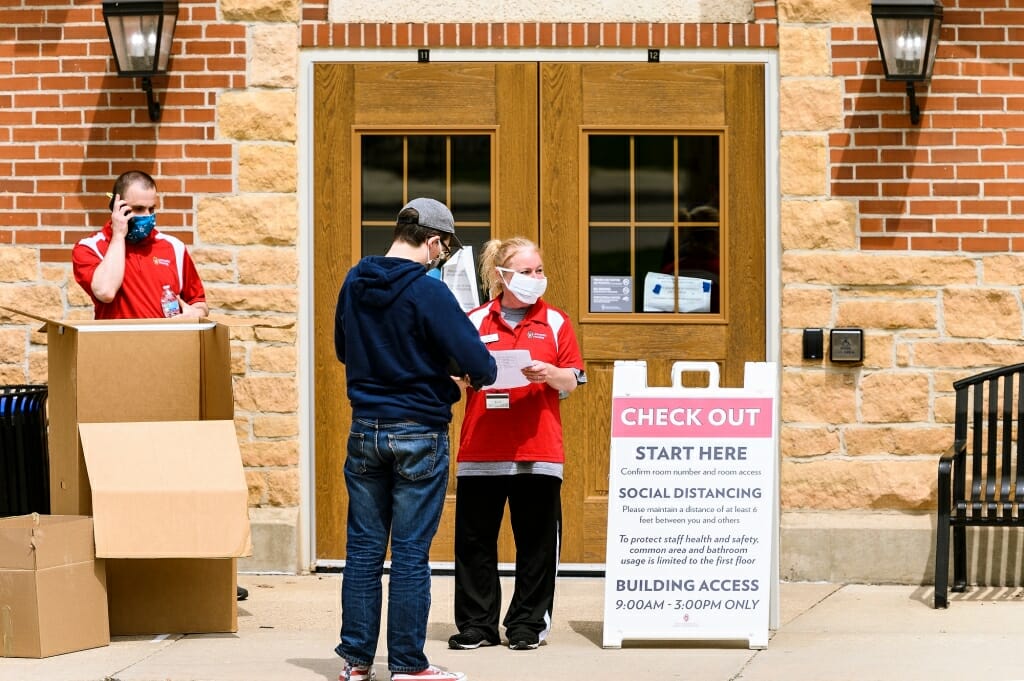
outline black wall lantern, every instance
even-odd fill
[[[939,0],[872,0],[871,12],[886,79],[892,81],[905,81],[910,108],[911,124],[918,124],[920,120],[920,109],[916,102],[914,82],[927,83],[931,78],[943,13],[943,8]]]
[[[178,1],[140,0],[104,0],[102,6],[104,21],[120,77],[142,77],[142,84],[147,96],[147,104],[150,120],[159,121],[162,108],[153,96],[151,76],[167,74],[172,42],[178,13]]]

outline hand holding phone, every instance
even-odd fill
[[[111,213],[111,228],[114,235],[124,237],[128,232],[129,226],[128,221],[133,211],[126,201],[125,202],[119,194],[111,197],[110,205]]]

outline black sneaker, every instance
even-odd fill
[[[469,650],[484,646],[492,646],[497,644],[497,642],[486,638],[482,633],[475,629],[469,629],[450,637],[448,643],[450,649],[461,650]]]
[[[510,636],[508,645],[510,650],[532,650],[539,648],[539,638],[534,634],[515,634]]]
[[[248,595],[248,590],[245,588],[237,585],[236,590],[236,597],[237,601],[243,601],[247,599]]]

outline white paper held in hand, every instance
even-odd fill
[[[506,389],[525,386],[529,384],[528,379],[522,373],[523,368],[530,366],[533,362],[528,350],[494,350],[490,352],[497,363],[497,376],[494,383],[483,387],[483,389]]]
[[[441,279],[449,288],[465,313],[480,305],[477,278],[474,269],[473,252],[471,246],[466,246],[453,255],[451,259],[444,265],[441,271]]]

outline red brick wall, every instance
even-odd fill
[[[160,124],[150,122],[140,79],[118,78],[102,17],[100,0],[73,3],[39,0],[6,0],[0,11],[0,183],[0,243],[39,247],[42,262],[66,262],[75,241],[103,225],[112,179],[128,168],[140,168],[157,177],[161,192],[160,227],[192,243],[196,194],[234,191],[232,144],[216,139],[216,101],[219,90],[245,87],[245,25],[218,22],[216,0],[188,0],[180,5],[170,76],[153,79],[156,96],[164,108]]]
[[[409,46],[442,47],[584,47],[590,46],[671,48],[676,47],[761,47],[777,45],[776,27],[775,23],[741,24],[696,24],[544,23],[456,24],[331,24],[308,22],[303,25],[302,47],[400,47]]]
[[[833,73],[844,78],[844,129],[830,136],[832,195],[858,200],[860,216],[860,244],[863,249],[984,252],[1024,251],[1024,175],[1024,8],[1015,0],[980,2],[947,0],[931,85],[918,85],[916,97],[923,113],[919,125],[911,125],[904,83],[885,81],[872,26],[838,27],[832,30]]]
[[[754,22],[747,24],[558,23],[432,24],[330,24],[326,21],[328,13],[326,1],[308,1],[303,3],[303,19],[301,43],[302,47],[402,47],[406,46],[445,47],[581,47],[589,46],[666,48],[679,47],[723,48],[728,47],[777,47],[777,33],[775,0],[755,0]]]

